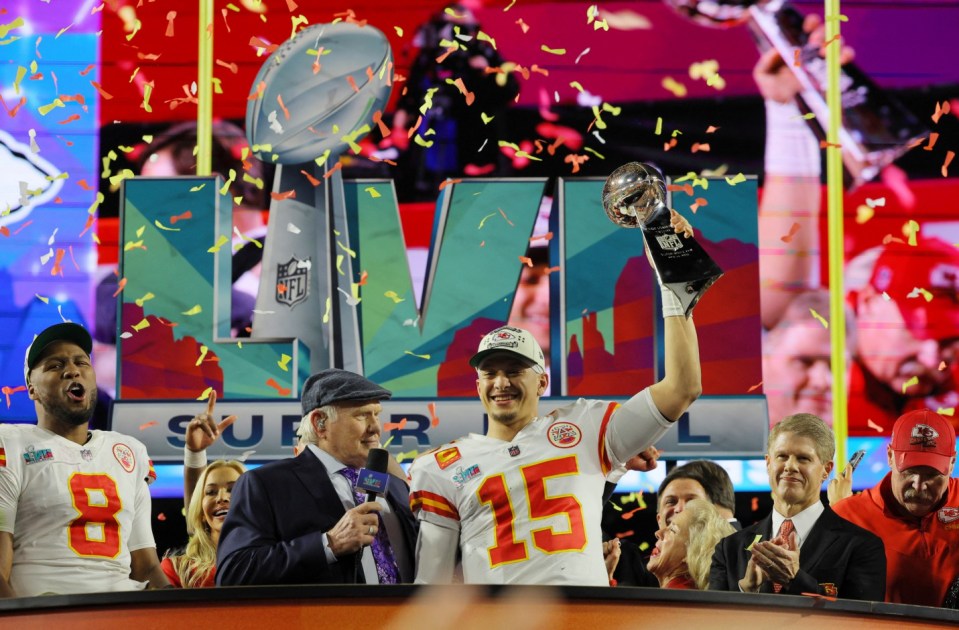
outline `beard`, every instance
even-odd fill
[[[94,411],[98,397],[98,390],[94,387],[90,392],[90,397],[87,404],[79,407],[61,401],[41,400],[41,405],[49,416],[73,426],[81,426],[89,423]]]

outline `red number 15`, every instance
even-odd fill
[[[546,479],[579,473],[575,456],[568,456],[521,467],[527,494],[530,519],[536,520],[562,514],[568,518],[569,531],[557,532],[551,526],[532,530],[533,545],[538,549],[547,553],[570,551],[580,551],[585,548],[587,541],[581,504],[573,495],[546,496]],[[495,525],[496,544],[488,548],[491,567],[527,560],[528,556],[526,541],[516,540],[513,524],[516,517],[503,474],[487,477],[478,490],[478,495],[483,504],[489,504],[493,514]]]

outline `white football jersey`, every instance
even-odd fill
[[[143,443],[125,435],[108,431],[92,431],[92,437],[86,444],[80,445],[34,425],[0,425],[0,530],[13,534],[13,562],[10,583],[19,597],[50,593],[65,594],[139,589],[146,585],[130,579],[131,551],[155,546],[151,525],[151,503],[148,486],[155,476]]]
[[[468,583],[609,585],[602,550],[602,498],[607,474],[625,462],[615,460],[608,449],[607,428],[618,403],[580,399],[543,417],[536,418],[508,442],[476,434],[459,439],[415,460],[411,468],[411,507],[419,520],[458,531],[464,581]],[[651,413],[641,421],[651,423],[651,435],[660,436],[670,423]],[[636,445],[636,453],[647,445]]]

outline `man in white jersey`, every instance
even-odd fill
[[[41,331],[26,352],[24,374],[29,396],[35,401],[38,425],[0,425],[0,597],[27,596],[50,593],[64,594],[156,588],[170,585],[160,567],[151,527],[151,500],[147,485],[155,478],[145,447],[134,438],[110,431],[89,431],[87,427],[96,403],[97,389],[90,357],[92,341],[88,332],[78,324],[61,323]]]
[[[659,439],[701,393],[701,381],[697,338],[692,320],[685,317],[679,300],[665,288],[662,292],[665,321],[665,377],[622,404],[582,399],[541,416],[537,406],[549,382],[542,350],[528,330],[506,326],[485,335],[470,363],[477,371],[477,391],[490,420],[486,435],[470,434],[416,460],[411,468],[411,504],[420,524],[416,551],[417,583],[449,583],[460,551],[465,583],[609,585],[602,549],[601,516],[605,479],[610,472]],[[676,232],[693,233],[688,223],[673,211],[672,223]]]

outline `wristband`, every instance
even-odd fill
[[[197,451],[199,452],[192,451],[185,446],[184,449],[184,466],[190,468],[205,468],[208,463],[207,455],[205,450]]]
[[[767,99],[765,103],[766,117],[766,142],[764,158],[765,174],[770,175],[779,175],[799,177],[812,177],[819,178],[821,173],[821,158],[819,141],[807,124],[795,103],[781,103]]]
[[[669,289],[661,285],[660,287],[661,291],[662,313],[664,318],[674,316],[678,316],[685,317],[685,310],[679,298]]]

